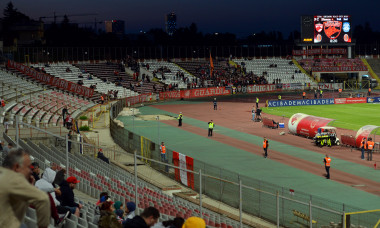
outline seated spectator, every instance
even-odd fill
[[[51,212],[52,216],[56,223],[57,224],[58,224],[63,221],[66,217],[70,215],[70,210],[64,207],[60,206],[60,202],[57,200],[56,195],[61,195],[61,190],[60,192],[59,188],[54,188],[53,184],[56,174],[56,172],[52,169],[51,168],[47,168],[44,172],[42,178],[36,182],[35,186],[39,189],[45,192],[50,195],[52,201],[51,208]],[[64,215],[60,218],[58,214],[62,214]]]
[[[107,192],[103,192],[100,194],[100,198],[96,204],[95,210],[94,213],[94,218],[93,222],[96,224],[98,224],[101,214],[101,207],[103,203],[107,201],[110,202],[111,202],[111,201],[110,197],[109,197]]]
[[[8,143],[8,146],[3,148],[3,155],[6,156],[7,156],[11,149],[12,151],[13,148],[13,144],[12,143]]]
[[[54,186],[59,186],[65,179],[66,170],[67,169],[63,168],[58,171],[57,172],[55,178],[53,182]]]
[[[109,164],[109,159],[106,157],[105,156],[102,152],[102,151],[101,147],[98,152],[97,157],[98,158]]]
[[[48,227],[50,223],[50,205],[48,195],[33,186],[34,180],[30,168],[31,162],[29,154],[21,148],[16,150],[12,150],[5,158],[3,163],[3,167],[0,167],[0,192],[0,227],[20,227],[21,224],[25,216],[25,212],[30,204],[36,209],[38,227]]]
[[[68,66],[66,69],[66,72],[72,72],[70,68]]]
[[[127,218],[125,220],[133,219],[135,216],[135,211],[136,207],[135,203],[130,201],[131,202],[127,202],[125,211],[126,215],[125,217]]]
[[[40,180],[40,168],[38,163],[37,162],[33,162],[31,165],[32,174],[35,180],[36,181]]]
[[[126,221],[123,225],[124,228],[146,228],[151,227],[158,222],[160,215],[159,211],[155,208],[153,207],[149,207],[144,209],[140,216],[136,216],[132,219]]]
[[[183,225],[182,228],[206,228],[206,224],[205,222],[202,218],[196,217],[191,217],[187,219]]]
[[[122,226],[121,224],[116,217],[116,215],[113,211],[113,202],[109,202],[107,201],[103,203],[102,204],[100,208],[101,212],[101,215],[98,223],[98,227],[101,228],[116,228],[120,227],[121,228]]]
[[[79,73],[78,78],[84,78],[82,74],[80,74]]]
[[[75,188],[76,184],[80,182],[80,181],[75,178],[77,177],[71,176],[61,183],[60,188],[62,195],[56,198],[61,202],[61,205],[71,210],[70,211],[70,212],[78,217],[80,216],[80,211],[79,211],[82,207],[82,205],[74,202],[74,194],[73,189]]]
[[[114,206],[115,209],[114,212],[116,215],[119,222],[122,223],[124,219],[124,215],[125,211],[124,210],[124,206],[122,202],[120,201],[116,201],[113,206]]]

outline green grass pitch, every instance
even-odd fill
[[[274,115],[287,117],[290,118],[293,114],[298,113],[302,113],[322,117],[334,119],[336,120],[331,126],[358,131],[363,125],[373,125],[380,126],[380,104],[360,103],[362,104],[350,104],[328,105],[317,105],[303,106],[281,107],[269,107],[263,108],[263,112]]]

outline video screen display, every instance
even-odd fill
[[[301,38],[303,43],[326,44],[347,44],[351,43],[352,39],[352,32],[351,17],[348,15],[316,15],[312,16],[301,16]]]
[[[346,15],[338,15],[320,16],[316,15],[318,16],[314,16],[314,43],[351,43],[352,35],[351,31],[352,29],[351,23],[350,16]]]

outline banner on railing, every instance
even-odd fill
[[[9,60],[8,63],[8,67],[13,68],[32,78],[33,78],[43,83],[43,84],[47,84],[58,88],[67,91],[80,95],[90,98],[93,96],[94,90],[84,86],[79,85],[75,83],[50,75],[48,75],[42,72],[39,72],[32,68],[30,68],[24,65]]]
[[[126,104],[129,106],[141,103],[150,102],[152,99],[152,94],[150,93],[146,93],[148,94],[141,94],[137,96],[129,97],[126,98]]]
[[[343,83],[318,83],[318,89],[322,89],[323,90],[328,89],[332,89],[336,90],[344,88],[343,87]]]
[[[363,97],[359,98],[335,98],[334,101],[335,104],[346,104],[363,103],[367,103],[367,98]]]
[[[259,93],[270,92],[281,91],[281,89],[276,87],[276,85],[274,84],[267,84],[265,85],[248,85],[247,88],[247,93]]]
[[[297,106],[316,105],[327,105],[334,104],[334,98],[328,98],[326,99],[312,99],[294,100],[272,100],[268,102],[268,107],[278,107],[293,106]]]
[[[380,103],[380,97],[368,97],[367,99],[367,103]]]
[[[175,169],[175,178],[178,182],[179,181],[185,185],[194,189],[194,174],[190,172],[188,172],[184,170],[183,169],[191,170],[193,171],[194,162],[192,157],[187,156],[183,154],[173,151],[173,162],[175,166],[182,168],[182,169]]]
[[[347,49],[343,48],[334,48],[330,49],[317,49],[299,50],[293,50],[293,55],[313,55],[330,54],[340,54],[342,55],[347,54]]]
[[[209,88],[203,88],[186,90],[176,91],[160,92],[160,100],[170,99],[191,98],[195,98],[213,96],[228,95],[232,93],[224,87],[211,87]]]
[[[353,72],[360,71],[368,71],[368,68],[365,66],[314,66],[316,67],[312,67],[312,71],[315,72],[348,72],[355,71]]]

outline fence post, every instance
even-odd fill
[[[68,176],[70,176],[69,169],[69,141],[67,133],[65,136],[66,146],[66,169]]]
[[[312,228],[313,225],[312,220],[313,222],[312,215],[312,203],[310,199],[309,204],[309,224],[310,228]]]
[[[16,116],[16,135],[15,133],[16,143],[17,147],[19,147],[19,118],[17,114]]]
[[[136,211],[137,209],[136,213],[138,214],[139,213],[138,200],[138,190],[137,185],[138,183],[137,167],[137,161],[136,150],[134,153],[134,168],[135,184],[135,197]]]
[[[239,183],[239,213],[240,217],[239,215],[240,219],[239,217],[240,221],[240,226],[241,228],[243,227],[242,214],[243,213],[242,210],[242,205],[243,207],[242,202],[242,182],[240,178]]]
[[[280,192],[276,191],[276,208],[277,214],[276,212],[277,216],[276,215],[277,219],[277,228],[281,227],[280,226],[280,217],[279,219],[280,215],[280,211],[279,200],[279,193]]]
[[[342,221],[343,219],[342,224],[343,224],[342,227],[345,228],[346,228],[346,214],[344,210],[343,212],[343,216]]]
[[[200,168],[199,173],[199,197],[200,213],[200,217],[203,218],[202,207],[202,172]]]

